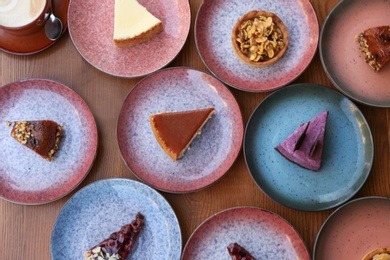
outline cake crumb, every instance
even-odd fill
[[[12,123],[9,121],[7,121],[6,124],[7,127],[10,127]]]

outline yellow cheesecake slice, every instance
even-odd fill
[[[115,0],[115,7],[114,30],[113,40],[115,44],[120,47],[131,46],[147,41],[163,30],[163,26],[162,22],[148,11],[145,7],[140,4],[135,0]]]

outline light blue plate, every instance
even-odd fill
[[[263,192],[277,202],[291,208],[307,211],[317,211],[329,209],[338,206],[352,197],[364,184],[370,172],[373,163],[374,149],[373,141],[370,129],[363,115],[353,102],[339,93],[327,87],[311,84],[296,84],[282,89],[270,95],[256,108],[248,122],[246,129],[243,149],[247,166],[254,180]],[[287,160],[277,152],[274,148],[297,128],[300,124],[308,121],[324,110],[329,110],[326,129],[321,169],[317,172],[304,169]]]
[[[53,260],[60,259],[84,260],[83,253],[108,237],[112,233],[119,230],[121,226],[130,223],[135,217],[138,211],[145,216],[144,227],[127,259],[154,259],[169,260],[180,259],[182,244],[181,232],[177,217],[168,203],[160,194],[148,186],[139,182],[127,179],[106,179],[91,184],[80,190],[65,204],[56,221],[52,232],[51,243],[51,256]]]

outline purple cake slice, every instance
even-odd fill
[[[317,171],[320,169],[322,160],[321,161],[324,142],[325,130],[327,117],[329,112],[325,110],[305,124],[301,124],[294,132],[278,145],[275,149],[282,155],[287,159],[293,162],[302,167],[313,171]]]

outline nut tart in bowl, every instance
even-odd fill
[[[390,248],[377,248],[367,253],[362,259],[363,260],[390,260]]]
[[[242,16],[236,23],[233,28],[231,37],[234,51],[240,60],[249,65],[257,67],[264,67],[275,63],[282,57],[286,50],[288,45],[288,32],[287,28],[281,19],[276,14],[261,10],[253,10]]]

